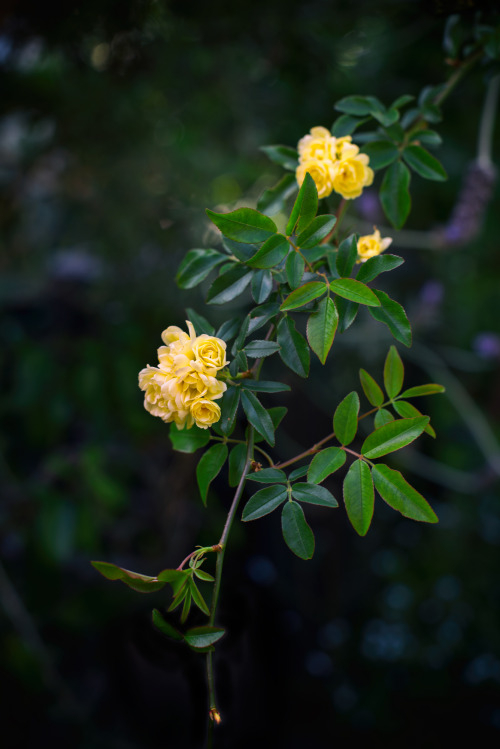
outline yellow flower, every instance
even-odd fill
[[[220,407],[210,399],[200,399],[193,402],[190,408],[192,416],[197,426],[204,429],[219,421],[221,414]]]
[[[226,343],[222,340],[215,337],[202,334],[195,339],[192,346],[193,352],[197,361],[201,363],[205,368],[218,370],[223,368],[227,364],[226,357]]]
[[[333,191],[334,167],[334,162],[329,160],[311,159],[311,160],[300,163],[296,170],[296,179],[300,188],[305,178],[307,171],[315,182],[319,198],[327,197]]]
[[[361,263],[365,262],[370,258],[380,254],[392,244],[392,238],[386,238],[382,239],[379,230],[374,227],[374,233],[371,235],[366,235],[359,238],[357,244],[358,258],[356,262]]]
[[[323,127],[319,126],[311,128],[310,133],[299,140],[298,147],[299,156],[302,163],[307,162],[313,159],[318,160],[331,160],[335,159],[335,152],[337,139],[331,135],[330,131]]]
[[[357,197],[361,194],[363,187],[368,186],[373,183],[374,174],[372,169],[368,166],[369,158],[366,154],[360,154],[336,162],[334,163],[333,190],[341,195],[346,199],[352,199]]]
[[[352,137],[349,135],[337,139],[335,153],[337,159],[342,160],[356,156],[359,152],[359,147],[352,143]]]

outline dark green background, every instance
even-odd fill
[[[244,8],[228,2],[139,2],[31,3],[10,1],[0,11],[0,72],[2,87],[0,130],[1,252],[0,300],[1,414],[0,605],[7,614],[0,626],[5,746],[147,749],[202,746],[206,717],[203,659],[164,640],[150,625],[150,610],[167,602],[162,592],[146,597],[98,577],[89,560],[102,559],[148,574],[176,565],[197,544],[217,541],[230,499],[223,475],[215,484],[204,511],[194,483],[195,456],[172,454],[166,425],[144,412],[136,374],[147,363],[153,364],[163,328],[184,322],[187,305],[220,324],[228,311],[203,307],[203,293],[176,290],[175,271],[186,250],[214,241],[204,207],[226,210],[240,200],[252,203],[281,176],[258,149],[269,143],[294,144],[312,125],[332,125],[334,100],[353,93],[377,95],[384,103],[450,76],[441,47],[444,21],[433,4],[410,2],[255,2]],[[434,251],[397,247],[407,262],[380,285],[407,307],[417,345],[404,356],[410,385],[436,379],[426,364],[434,351],[463,389],[419,404],[432,418],[439,439],[422,438],[420,452],[440,464],[423,464],[412,448],[394,462],[435,507],[442,523],[428,527],[399,518],[379,501],[368,537],[359,540],[340,509],[311,508],[307,514],[318,540],[312,562],[295,559],[281,539],[278,514],[233,530],[223,585],[220,620],[230,633],[217,649],[217,680],[223,717],[218,747],[328,747],[363,738],[373,744],[440,747],[471,727],[482,741],[500,734],[500,633],[498,629],[500,514],[497,477],[460,414],[468,393],[499,438],[499,213],[492,207],[480,234],[466,245]],[[383,328],[363,316],[336,342],[324,370],[317,362],[307,383],[274,369],[293,386],[293,395],[270,396],[265,405],[289,406],[277,453],[286,458],[330,431],[332,408],[358,384],[357,369],[363,366],[379,379],[389,339]],[[484,92],[484,71],[475,70],[446,102],[440,156],[451,178],[445,184],[413,180],[413,208],[407,228],[426,231],[447,223],[474,152]],[[357,216],[384,225],[374,191],[365,191]],[[340,499],[342,487],[333,479],[327,485]]]

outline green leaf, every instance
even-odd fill
[[[412,442],[420,436],[429,422],[429,417],[421,417],[419,418],[413,418],[397,420],[389,423],[377,429],[365,439],[361,449],[361,454],[369,459],[381,457],[404,447]]]
[[[207,625],[191,628],[187,631],[184,636],[185,641],[193,648],[206,648],[212,645],[221,639],[225,633],[225,629]]]
[[[252,296],[256,303],[259,304],[265,302],[271,294],[273,286],[273,281],[271,273],[269,270],[258,270],[253,275],[251,282],[251,290]]]
[[[371,307],[376,307],[380,306],[380,302],[374,292],[364,284],[355,279],[347,278],[334,279],[330,283],[330,290],[342,297],[359,304],[364,304]]]
[[[321,483],[330,475],[342,467],[346,460],[346,455],[345,451],[337,447],[329,447],[316,454],[311,462],[307,475],[308,482],[316,483]]]
[[[215,331],[214,327],[202,316],[197,313],[194,309],[190,308],[186,308],[187,318],[192,322],[195,329],[197,335],[205,334],[209,335],[213,335]]]
[[[371,96],[366,96],[354,95],[352,96],[344,97],[336,103],[334,108],[339,111],[358,116],[371,115],[375,112],[384,112],[385,108],[379,100]]]
[[[210,574],[198,568],[193,568],[194,570],[194,575],[198,578],[204,581],[210,582],[214,582],[214,577]]]
[[[421,176],[429,180],[438,181],[444,181],[448,178],[447,174],[442,165],[438,160],[422,147],[417,145],[410,145],[403,151],[403,158],[410,167]]]
[[[152,616],[152,621],[154,626],[163,634],[172,639],[178,641],[183,641],[183,635],[165,619],[161,613],[158,609],[153,609]]]
[[[211,482],[219,473],[227,458],[228,454],[228,450],[227,445],[219,443],[209,448],[203,455],[198,463],[196,470],[197,481],[201,497],[204,505],[206,506],[208,489]]]
[[[210,440],[210,433],[208,429],[202,429],[194,425],[189,429],[185,428],[181,430],[174,423],[170,423],[170,427],[169,436],[174,450],[186,453],[193,453],[198,449],[205,446]]]
[[[387,128],[395,124],[399,120],[400,114],[397,109],[389,109],[384,112],[373,112],[373,116],[377,121],[381,123],[383,127]]]
[[[217,331],[216,336],[227,342],[236,336],[240,329],[242,323],[241,319],[237,318],[233,318],[226,321],[221,325]]]
[[[241,295],[251,281],[252,276],[252,272],[243,266],[238,265],[215,280],[208,291],[206,302],[212,304],[224,304]]]
[[[252,267],[261,268],[271,268],[277,266],[286,256],[290,248],[288,240],[281,234],[275,234],[268,239],[260,248],[255,255],[248,260],[247,264]]]
[[[411,141],[418,141],[417,145],[420,143],[430,146],[438,146],[442,144],[442,138],[437,132],[433,130],[425,129],[416,132],[413,137]]]
[[[340,277],[348,277],[351,273],[357,258],[357,239],[355,234],[352,234],[341,242],[336,257],[336,269]]]
[[[290,501],[285,504],[282,513],[282,531],[285,542],[293,553],[303,559],[309,559],[313,557],[315,543],[313,533],[306,520],[301,506],[295,502]]]
[[[317,309],[309,316],[307,324],[307,339],[312,350],[316,353],[322,364],[325,364],[326,359],[333,343],[334,338],[338,323],[338,313],[334,302],[330,297],[325,297],[319,303]]]
[[[296,289],[300,284],[304,273],[305,263],[304,258],[297,252],[293,251],[288,255],[285,266],[287,281],[289,285],[292,289]]]
[[[414,96],[410,95],[402,95],[395,100],[391,106],[391,109],[398,109],[403,107],[408,103],[414,100],[415,98]]]
[[[326,489],[316,483],[301,482],[299,483],[295,483],[292,487],[292,495],[296,501],[330,507],[338,507],[338,503],[334,496]]]
[[[275,302],[271,302],[259,306],[255,308],[250,312],[249,321],[248,334],[250,334],[262,327],[273,317],[277,315],[279,311],[279,304]]]
[[[357,315],[360,305],[341,297],[335,300],[336,307],[339,315],[338,331],[342,333],[346,331],[354,321]]]
[[[166,582],[160,581],[155,577],[143,575],[117,566],[111,563],[96,561],[90,562],[96,570],[106,578],[113,581],[120,580],[129,587],[138,592],[145,593],[155,592],[163,588]]]
[[[411,326],[410,325],[404,309],[401,305],[393,300],[384,292],[377,290],[373,290],[382,305],[378,308],[370,308],[369,312],[375,319],[386,324],[393,336],[407,347],[411,346],[412,338]]]
[[[318,198],[317,189],[314,180],[307,171],[305,177],[296,199],[286,227],[286,233],[289,237],[296,229],[297,233],[301,231],[309,225],[316,215],[318,204]]]
[[[390,399],[395,398],[400,392],[402,388],[404,377],[404,367],[398,352],[395,346],[391,346],[385,360],[383,378],[384,376],[384,386],[387,394]]]
[[[386,409],[382,408],[378,410],[375,416],[374,421],[375,428],[377,429],[384,425],[394,421],[394,417],[391,412]]]
[[[363,118],[356,117],[348,114],[344,114],[337,118],[333,124],[331,129],[332,135],[338,138],[352,134],[356,129],[369,120],[369,117]]]
[[[287,146],[279,145],[272,145],[268,146],[261,146],[260,148],[272,162],[279,165],[288,170],[295,172],[298,165],[298,155],[297,150]]]
[[[285,407],[281,406],[273,407],[267,409],[272,421],[275,431],[289,410]]]
[[[222,243],[224,248],[232,255],[242,262],[246,262],[255,255],[258,249],[258,245],[239,242],[230,239],[224,236]]]
[[[247,356],[251,358],[261,358],[269,356],[279,351],[280,347],[278,343],[272,341],[260,340],[253,340],[246,345],[244,349]]]
[[[308,470],[309,465],[305,465],[293,470],[289,475],[288,480],[289,482],[294,481],[298,478],[299,478],[306,475]]]
[[[360,380],[364,393],[371,405],[378,407],[381,406],[384,400],[383,392],[372,376],[364,369],[360,369],[359,374]]]
[[[189,251],[180,265],[176,278],[177,283],[180,288],[187,289],[192,288],[202,282],[217,265],[227,260],[226,256],[215,250],[211,249],[194,249]]]
[[[193,602],[204,614],[208,616],[210,615],[210,611],[202,595],[197,587],[195,582],[192,577],[189,581],[189,591]]]
[[[420,417],[424,415],[414,406],[412,404],[402,400],[396,400],[393,404],[393,406],[398,415],[404,418]],[[432,437],[434,438],[436,437],[436,433],[430,423],[425,427],[424,431]]]
[[[264,438],[272,447],[275,444],[274,429],[271,418],[266,410],[261,404],[255,395],[250,391],[243,390],[241,393],[241,401],[244,410],[250,423]]]
[[[383,464],[378,464],[373,467],[372,473],[376,489],[384,501],[404,516],[417,521],[436,523],[438,519],[433,510],[421,494],[414,489],[398,471],[394,470]]]
[[[380,198],[383,209],[387,217],[391,223],[396,229],[400,229],[406,221],[411,207],[411,200],[409,191],[410,177],[410,173],[408,169],[401,161],[397,161],[388,168],[384,176],[380,190]]]
[[[360,405],[358,393],[352,390],[340,403],[335,410],[333,422],[334,430],[336,437],[342,445],[346,445],[350,444],[356,435],[358,424],[358,416]]]
[[[275,186],[264,191],[259,198],[257,204],[257,209],[267,215],[272,216],[284,210],[286,201],[292,194],[297,191],[297,184],[295,174],[286,174]]]
[[[224,394],[222,399],[221,408],[221,418],[219,424],[222,434],[228,436],[232,433],[234,427],[236,415],[240,397],[240,392],[238,388],[230,386]]]
[[[318,216],[311,221],[305,229],[298,234],[297,239],[297,245],[304,250],[316,247],[324,239],[329,235],[336,223],[336,216],[327,214]]]
[[[284,363],[294,372],[302,377],[307,377],[309,372],[310,360],[309,348],[303,336],[296,330],[295,323],[291,318],[287,316],[278,322],[277,331],[277,340],[281,347],[279,354]]]
[[[241,388],[250,390],[256,392],[262,392],[273,393],[290,391],[291,387],[283,383],[270,381],[245,379],[240,380],[239,383]]]
[[[374,170],[378,170],[391,164],[399,157],[399,150],[392,142],[384,140],[377,141],[373,141],[364,145],[361,151],[369,156],[369,166]]]
[[[243,207],[228,213],[215,213],[207,208],[206,212],[211,221],[217,226],[224,236],[239,242],[246,243],[258,243],[266,241],[269,237],[277,232],[277,228],[272,219],[259,212],[254,209]]]
[[[323,282],[312,281],[291,292],[281,305],[280,309],[283,311],[287,311],[295,309],[305,305],[322,295],[327,291],[327,285]]]
[[[406,398],[423,396],[435,394],[444,393],[446,389],[441,385],[433,383],[426,384],[410,388],[401,393],[401,397]]]
[[[403,258],[393,255],[385,254],[369,258],[365,263],[361,263],[358,272],[356,276],[357,280],[367,283],[373,280],[379,275],[384,272],[390,271],[399,266],[404,262]]]
[[[349,519],[356,532],[361,536],[366,535],[372,520],[374,508],[374,489],[373,482],[370,470],[367,464],[363,461],[359,459],[354,461],[344,479],[343,488],[344,501]]]
[[[274,510],[287,499],[288,494],[286,488],[278,483],[267,487],[258,491],[249,499],[244,508],[242,515],[242,520],[246,522],[257,519],[266,515]]]
[[[286,483],[287,479],[286,474],[281,470],[274,468],[268,468],[247,474],[247,480],[257,481],[255,482],[272,484],[277,483]]]
[[[228,464],[229,466],[229,473],[228,482],[230,487],[236,487],[239,483],[246,461],[246,456],[247,448],[246,444],[237,444],[230,451]]]

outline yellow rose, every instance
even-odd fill
[[[296,179],[300,188],[305,178],[306,173],[309,173],[315,182],[319,198],[327,197],[333,191],[334,167],[334,162],[327,160],[312,159],[299,164],[296,171]]]
[[[202,334],[195,339],[192,345],[192,350],[195,356],[197,362],[201,363],[208,370],[212,369],[217,370],[221,369],[227,364],[226,357],[226,343],[222,340],[215,337]]]
[[[352,143],[352,137],[348,135],[337,139],[335,153],[336,159],[342,160],[356,156],[359,152],[359,147]]]
[[[352,199],[357,197],[361,194],[363,187],[368,186],[373,183],[374,174],[372,169],[368,166],[369,158],[366,154],[360,154],[349,158],[335,162],[333,168],[334,173],[333,178],[333,190],[341,195],[346,199]]]
[[[221,414],[220,407],[210,399],[200,399],[193,402],[190,407],[191,414],[197,426],[203,429],[210,427],[215,422],[219,421]]]
[[[311,159],[326,160],[333,160],[337,157],[335,155],[336,143],[337,141],[326,128],[319,126],[311,128],[309,134],[300,139],[298,146],[299,158],[302,163],[310,161]]]
[[[381,254],[392,242],[392,238],[386,238],[382,239],[379,230],[374,227],[375,231],[372,235],[366,235],[359,238],[357,244],[358,258],[356,262],[359,263],[365,262],[370,258]]]

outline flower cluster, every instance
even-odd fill
[[[139,373],[139,387],[145,392],[144,405],[148,412],[161,418],[166,422],[174,422],[180,429],[185,426],[189,429],[195,424],[204,430],[220,419],[221,413],[219,405],[213,401],[220,399],[227,388],[226,384],[216,379],[217,372],[226,366],[226,343],[221,339],[204,334],[197,336],[191,322],[186,321],[189,335],[176,326],[171,326],[162,332],[162,339],[165,344],[158,349],[158,367],[148,366]]]
[[[369,166],[369,157],[364,154],[360,154],[358,146],[352,143],[351,136],[336,138],[324,127],[318,126],[311,129],[309,134],[303,137],[298,143],[299,163],[296,172],[297,181],[300,187],[308,171],[314,180],[320,198],[326,197],[334,191],[340,194],[344,199],[352,199],[357,197],[362,193],[363,188],[372,184],[374,176],[373,170]]]
[[[361,263],[365,262],[370,258],[380,254],[392,244],[392,238],[386,238],[382,239],[379,230],[374,227],[374,233],[370,235],[360,236],[357,242],[357,250],[358,254],[357,263]]]

